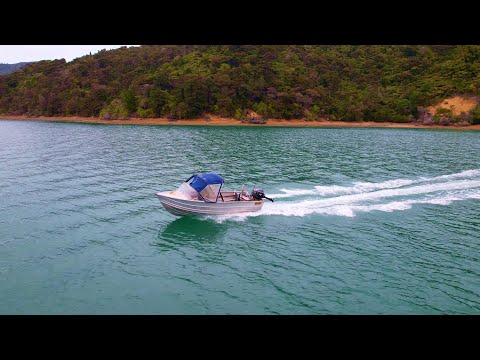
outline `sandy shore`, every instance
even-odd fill
[[[0,120],[46,121],[57,122],[82,123],[95,124],[130,125],[166,125],[173,126],[177,125],[206,126],[248,126],[271,127],[338,127],[361,128],[404,128],[427,129],[464,130],[480,130],[480,125],[458,126],[421,125],[409,123],[373,122],[355,122],[333,121],[312,121],[298,120],[268,119],[267,123],[262,125],[252,124],[244,124],[239,120],[231,118],[212,117],[209,121],[203,118],[198,119],[178,120],[173,121],[163,118],[155,118],[149,119],[133,118],[126,120],[106,120],[101,118],[89,117],[37,117],[15,116],[0,115]]]

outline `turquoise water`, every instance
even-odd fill
[[[480,132],[395,129],[363,129],[116,126],[34,122],[0,121],[0,314],[454,314],[480,314]],[[277,201],[265,204],[261,212],[248,215],[205,218],[178,218],[165,211],[153,193],[176,188],[194,172],[215,171],[223,175],[228,189],[260,187]]]

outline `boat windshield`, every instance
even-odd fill
[[[221,185],[222,184],[214,184],[208,185],[200,192],[201,198],[198,192],[187,183],[182,183],[176,191],[181,197],[187,200],[205,200],[209,202],[216,202],[217,198]]]
[[[198,196],[198,194],[196,190],[191,187],[188,183],[182,183],[182,184],[176,191],[176,193],[180,194],[183,197],[188,200],[196,200]]]
[[[204,199],[210,202],[215,202],[217,201],[217,197],[221,186],[221,184],[210,184],[212,185],[207,185],[200,193]]]

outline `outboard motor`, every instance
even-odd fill
[[[273,202],[274,200],[270,198],[266,197],[264,191],[261,189],[253,189],[251,195],[252,196],[254,200],[260,200],[264,198]]]

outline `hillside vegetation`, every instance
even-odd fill
[[[301,118],[309,120],[323,119],[353,121],[380,121],[407,122],[416,120],[438,122],[441,118],[426,115],[428,107],[452,97],[473,98],[480,95],[480,46],[278,46],[274,45],[226,46],[183,46],[146,46],[105,50],[67,62],[63,60],[43,61],[31,64],[11,74],[0,77],[0,114],[39,116],[98,116],[110,118],[144,117],[195,118],[210,114],[216,116],[240,118],[252,111],[266,118]],[[478,106],[456,115],[448,108],[442,116],[454,122],[480,123],[480,110]]]

